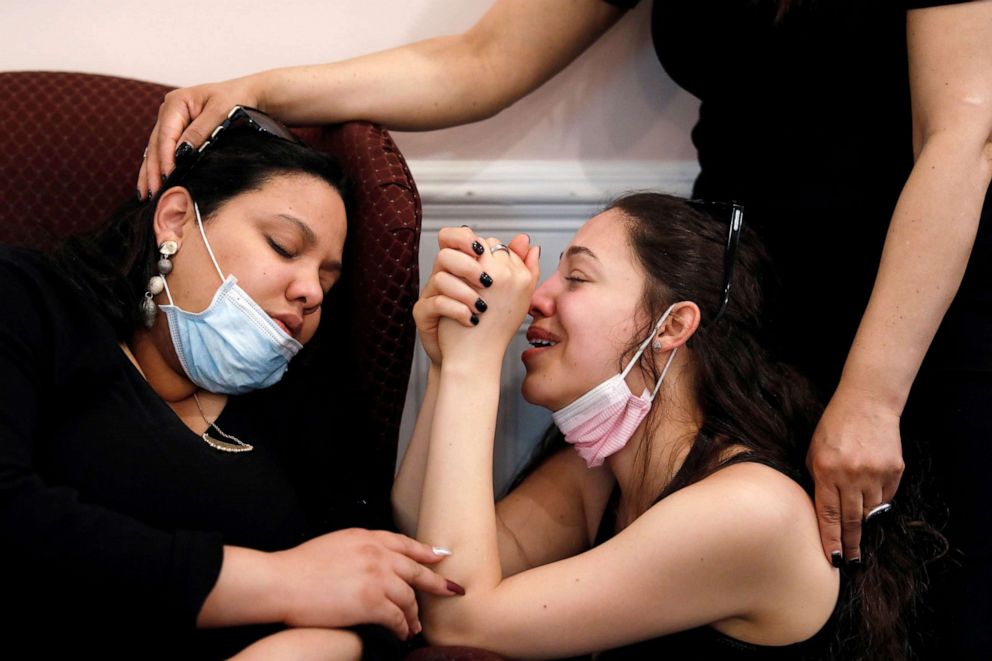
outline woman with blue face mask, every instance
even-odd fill
[[[339,278],[346,231],[344,184],[338,165],[299,142],[288,130],[251,109],[237,109],[210,146],[187,158],[152,201],[133,201],[95,233],[70,238],[50,255],[0,247],[0,555],[10,641],[29,643],[38,657],[97,650],[101,657],[225,658],[237,653],[263,655],[273,646],[304,640],[345,658],[359,658],[363,646],[393,635],[404,638],[420,630],[413,588],[451,596],[459,589],[429,569],[443,551],[391,532],[359,529],[390,525],[355,503],[377,497],[363,481],[361,439],[348,438],[349,384],[334,381],[334,365],[293,360],[318,331],[322,300]]]
[[[423,596],[425,636],[434,644],[479,646],[513,658],[555,658],[602,652],[601,658],[811,659],[905,659],[909,638],[906,617],[921,593],[922,558],[939,536],[917,520],[917,506],[908,496],[898,512],[877,512],[867,520],[864,563],[838,570],[822,555],[809,478],[802,470],[802,445],[819,412],[806,381],[767,354],[761,342],[763,252],[754,235],[741,228],[741,210],[734,206],[730,227],[680,199],[658,194],[635,194],[620,199],[581,228],[561,256],[559,267],[538,287],[538,248],[521,235],[508,246],[475,237],[469,228],[442,230],[436,268],[413,312],[432,365],[422,410],[394,488],[394,508],[400,528],[453,550],[439,569],[463,585],[467,595],[455,601]],[[503,354],[528,313],[524,398],[554,412],[548,452],[509,494],[493,506],[493,442]]]

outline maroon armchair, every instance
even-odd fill
[[[147,82],[91,74],[44,72],[0,72],[0,124],[4,134],[0,151],[0,242],[44,249],[63,236],[92,227],[106,219],[127,196],[136,196],[135,183],[142,153],[167,87]],[[364,394],[370,410],[358,412],[364,441],[377,444],[377,465],[366,473],[382,484],[372,492],[387,494],[393,477],[399,427],[411,365],[414,337],[411,311],[418,294],[418,249],[421,219],[420,198],[404,159],[387,131],[370,123],[354,122],[341,125],[304,128],[298,132],[312,147],[337,157],[350,181],[352,197],[343,275],[324,316],[345,325],[342,338],[358,369],[348,377]]]

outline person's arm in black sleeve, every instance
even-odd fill
[[[47,484],[36,468],[41,417],[72,409],[71,401],[46,407],[46,397],[50,397],[53,350],[53,311],[43,286],[26,271],[5,263],[0,268],[0,570],[8,603],[17,603],[19,616],[26,624],[44,618],[72,617],[75,622],[92,621],[146,626],[160,631],[193,629],[199,611],[220,570],[223,552],[219,533],[156,530],[126,515],[81,501],[72,488]]]

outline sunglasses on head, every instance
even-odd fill
[[[716,314],[709,323],[717,321],[724,313],[729,302],[734,268],[736,261],[736,256],[743,224],[743,206],[735,202],[719,202],[704,200],[689,200],[688,204],[693,208],[714,218],[728,223],[728,231],[725,244],[724,261],[724,276],[721,302]]]
[[[177,151],[175,168],[167,177],[162,190],[177,184],[199,161],[208,150],[216,148],[218,144],[222,144],[224,135],[232,129],[251,129],[268,136],[302,146],[306,146],[303,140],[297,136],[286,126],[260,110],[245,106],[235,106],[224,121],[213,130],[207,140],[197,149],[189,149]]]

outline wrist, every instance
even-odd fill
[[[453,356],[445,359],[439,370],[439,375],[446,381],[465,379],[475,381],[488,377],[494,377],[498,380],[501,374],[502,362],[502,357],[482,352],[469,356]]]
[[[905,401],[908,393],[904,394],[901,389],[879,379],[857,373],[848,373],[846,370],[829,402],[841,401],[862,409],[877,411],[897,417],[901,416]]]
[[[282,79],[279,69],[256,73],[242,78],[247,95],[254,101],[256,108],[284,121],[284,104],[280,102],[282,95],[278,87]]]
[[[234,546],[225,546],[221,571],[216,583],[204,602],[197,620],[198,626],[206,628],[233,625],[283,622],[288,609],[284,581],[280,580],[275,554]]]

